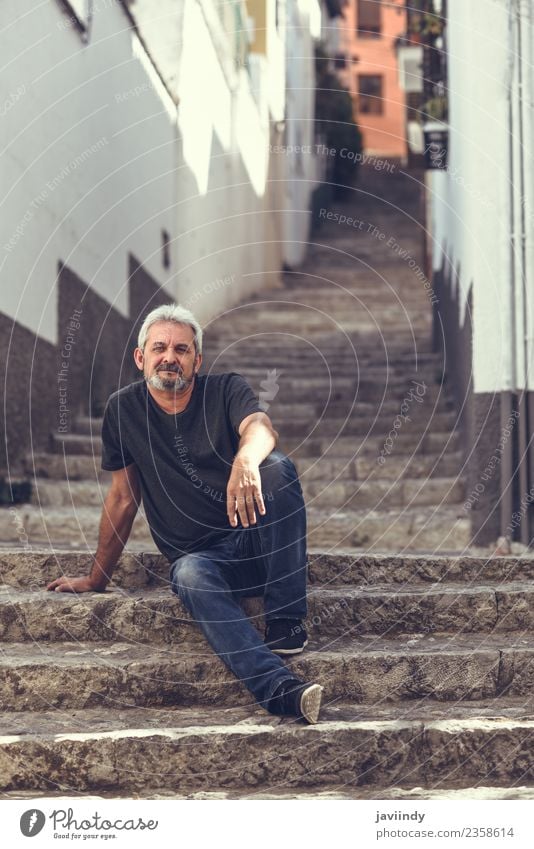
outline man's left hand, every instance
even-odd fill
[[[261,491],[261,478],[258,465],[249,460],[235,456],[227,488],[227,512],[230,523],[233,527],[237,526],[237,513],[244,528],[256,523],[255,501],[261,515],[264,515],[266,511]]]

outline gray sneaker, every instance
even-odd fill
[[[323,689],[322,685],[305,683],[295,678],[283,681],[269,701],[268,711],[276,715],[285,715],[294,716],[305,719],[310,724],[316,724],[319,718]]]

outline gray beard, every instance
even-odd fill
[[[157,373],[148,378],[145,381],[153,388],[159,391],[170,391],[179,392],[184,390],[192,383],[193,379],[188,380],[182,377],[180,377],[174,380],[169,378],[161,378]]]

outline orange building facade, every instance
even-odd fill
[[[352,95],[355,115],[362,133],[365,152],[375,156],[406,159],[407,155],[406,96],[399,84],[399,72],[395,46],[398,38],[406,33],[406,17],[405,0],[348,0],[344,8],[343,53],[346,59],[345,67],[340,76]]]

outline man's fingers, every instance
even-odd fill
[[[56,580],[49,588],[56,592],[73,592],[75,591],[71,584],[69,580],[65,578]]]
[[[46,589],[50,591],[59,592],[69,592],[73,593],[80,592],[84,592],[92,588],[81,578],[70,578],[66,576],[62,576],[49,584]]]
[[[259,511],[262,515],[265,514],[266,510],[261,490],[259,487],[255,487],[254,493],[256,501]]]
[[[249,522],[253,524],[256,523],[256,516],[254,506],[254,497],[253,492],[251,492],[245,496],[245,503]]]
[[[233,494],[228,494],[227,499],[227,514],[231,525],[234,526],[237,524],[236,511],[237,511],[236,502],[236,498]]]
[[[248,506],[245,494],[237,497],[237,507],[242,526],[244,527],[248,527],[249,523]]]
[[[247,527],[251,524],[256,524],[257,520],[255,508],[256,506],[262,516],[266,512],[263,498],[260,487],[256,484],[249,484],[244,487],[237,490],[237,493],[233,488],[229,490],[227,496],[227,513],[230,522],[233,526],[237,525],[237,515],[243,527]]]

